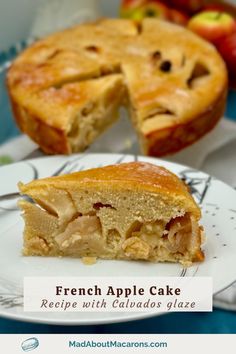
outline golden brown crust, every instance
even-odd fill
[[[74,121],[83,119],[81,112],[88,104],[102,101],[108,90],[112,92],[109,96],[110,103],[116,99],[114,111],[108,113],[112,117],[116,115],[117,107],[127,100],[131,112],[134,125],[139,137],[142,149],[147,155],[160,156],[175,152],[196,141],[213,127],[221,117],[224,108],[227,89],[227,72],[223,61],[214,47],[187,30],[174,25],[154,19],[145,19],[139,29],[131,20],[106,19],[81,25],[52,35],[35,43],[19,56],[8,71],[7,84],[15,117],[20,128],[41,146],[46,153],[68,153],[84,150],[109,123],[106,117],[103,128],[97,127],[97,134],[91,134],[90,139],[74,139],[73,145],[69,136]],[[94,122],[90,129],[94,129]],[[96,112],[91,113],[96,116]]]
[[[67,175],[33,181],[26,185],[21,185],[20,189],[23,194],[28,193],[41,188],[44,188],[45,184],[49,186],[54,184],[59,188],[65,188],[68,182],[76,188],[80,188],[80,186],[85,186],[88,188],[95,186],[102,191],[108,185],[115,190],[141,190],[149,192],[166,194],[168,196],[175,195],[183,199],[189,210],[193,210],[198,220],[200,217],[200,210],[191,195],[190,195],[186,186],[178,177],[163,167],[157,166],[149,163],[141,162],[132,162],[130,163],[125,163],[98,168],[77,172]]]

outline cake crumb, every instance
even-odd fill
[[[82,257],[82,262],[86,265],[92,265],[96,263],[97,261],[97,257]]]

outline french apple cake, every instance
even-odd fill
[[[179,262],[185,265],[189,265],[195,261],[202,261],[204,257],[201,247],[203,228],[198,224],[201,214],[200,210],[184,184],[177,176],[162,167],[142,162],[131,162],[87,170],[57,177],[52,177],[31,182],[25,185],[20,182],[19,187],[22,194],[28,197],[21,200],[20,204],[25,222],[23,254],[27,256],[48,256],[93,257],[107,259],[140,260],[156,262]]]
[[[156,19],[145,19],[139,24],[127,19],[104,19],[93,23],[87,23],[56,33],[36,42],[22,53],[12,64],[7,74],[7,85],[14,114],[20,129],[31,137],[47,153],[68,154],[85,150],[118,116],[120,106],[126,106],[138,137],[142,152],[147,155],[160,156],[175,152],[194,142],[214,127],[224,111],[227,87],[227,74],[224,62],[213,46],[188,30],[176,25]]]

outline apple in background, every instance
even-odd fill
[[[200,10],[204,4],[206,2],[203,0],[170,0],[169,2],[171,6],[180,10],[191,14],[196,12]]]
[[[188,28],[202,37],[214,44],[216,44],[224,37],[230,34],[234,31],[235,21],[233,17],[227,13],[215,11],[203,11],[196,15],[191,18],[188,24]]]
[[[218,4],[213,3],[211,4],[206,5],[201,8],[201,11],[211,11],[224,12],[228,13],[228,12],[225,5],[224,4],[216,3]]]
[[[217,48],[220,53],[225,61],[228,69],[229,71],[229,77],[230,81],[234,81],[235,85],[236,83],[236,32],[233,32],[233,33],[226,37],[221,40],[218,45]]]
[[[144,16],[147,17],[155,17],[163,19],[169,19],[169,8],[162,3],[162,2],[154,0],[155,1],[147,1],[146,5],[143,6]]]
[[[170,9],[169,12],[169,17],[170,21],[183,26],[187,26],[188,22],[189,22],[189,18],[187,14],[183,12],[179,11],[175,9]]]
[[[122,0],[121,7],[124,8],[129,9],[136,8],[141,5],[142,5],[148,1],[146,0]]]
[[[136,11],[139,7],[144,5],[146,2],[146,0],[122,0],[120,11],[120,13],[121,17],[126,18],[131,18],[132,15],[134,11]]]
[[[145,17],[154,17],[166,20],[169,19],[169,10],[167,6],[165,6],[162,2],[155,0],[149,1],[151,0],[141,1],[143,2],[136,0],[127,0],[122,2],[121,15],[123,17],[127,17],[132,19],[138,21],[142,20]]]

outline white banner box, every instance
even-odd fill
[[[196,312],[202,311],[207,312],[212,311],[212,278],[208,277],[100,277],[62,277],[24,277],[24,311],[43,312],[131,312]]]

